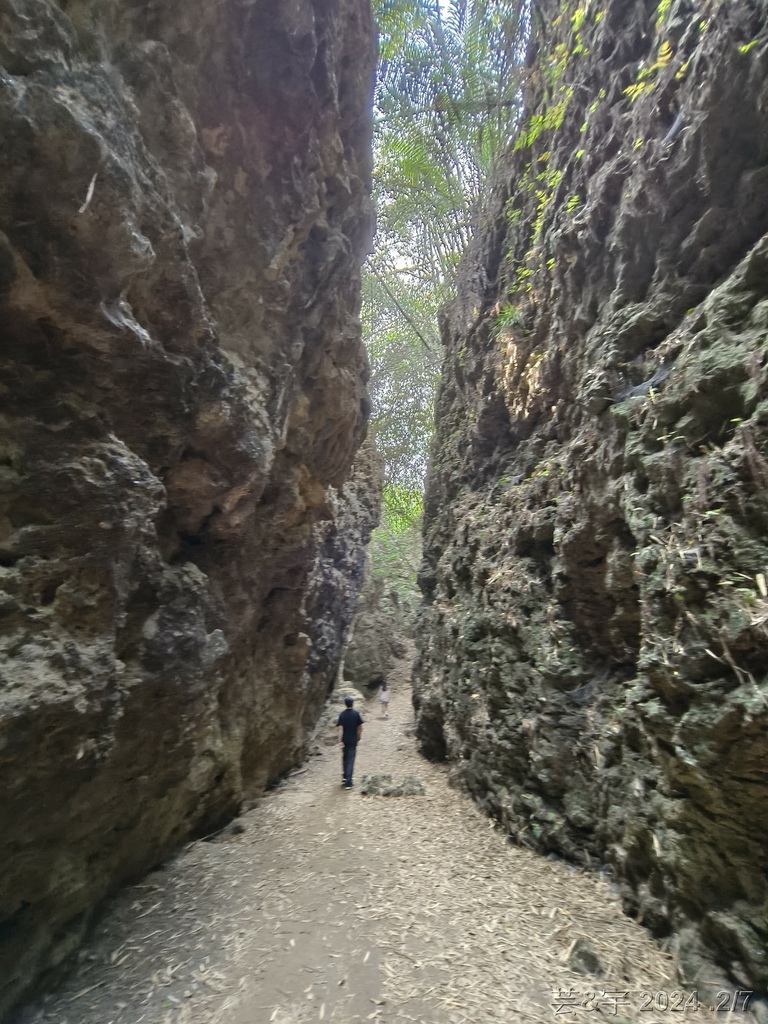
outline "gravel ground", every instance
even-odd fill
[[[330,721],[319,729],[316,756],[220,834],[187,846],[174,859],[114,900],[63,986],[23,1009],[16,1024],[300,1024],[311,1021],[439,1024],[594,1021],[700,1022],[717,1019],[675,982],[675,965],[642,928],[623,915],[617,898],[602,879],[514,847],[463,795],[450,788],[445,769],[425,762],[415,750],[407,661],[393,673],[390,718],[384,719],[375,700],[361,709],[366,721],[351,792],[340,788],[340,757]],[[396,785],[408,776],[423,783],[424,795],[393,797],[360,795],[364,775],[389,773]],[[600,978],[571,969],[584,943],[599,962]]]

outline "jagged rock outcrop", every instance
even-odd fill
[[[372,531],[378,524],[383,480],[382,460],[369,442],[358,453],[352,478],[342,491],[334,519],[323,525],[323,543],[320,547],[307,601],[307,610],[312,632],[308,668],[311,673],[321,673],[329,688],[338,680],[338,672],[344,660],[345,643],[352,632],[360,598],[366,588],[367,545]]]
[[[768,817],[768,587],[768,403],[766,399],[768,296],[768,8],[763,0],[612,0],[572,3],[538,0],[534,6],[527,117],[483,214],[455,302],[444,315],[445,374],[438,398],[437,433],[428,485],[419,659],[415,684],[418,730],[425,752],[454,761],[456,774],[517,841],[589,864],[609,863],[622,887],[625,905],[659,935],[676,935],[685,980],[703,989],[723,981],[764,993],[768,985]]]
[[[387,585],[388,580],[374,575],[368,564],[364,573],[362,586],[355,609],[350,630],[349,641],[344,651],[343,677],[361,687],[378,685],[379,680],[387,675],[392,668],[396,659],[405,656],[410,624],[408,613],[398,591]]]
[[[78,941],[98,900],[120,883],[143,872],[184,839],[210,831],[236,811],[240,800],[295,763],[335,676],[339,648],[360,582],[363,544],[377,515],[367,459],[347,484],[367,420],[366,365],[358,327],[359,267],[369,244],[370,110],[374,34],[365,0],[128,1],[0,0],[0,262],[2,434],[0,441],[0,860],[0,1016],[41,969],[57,964]]]

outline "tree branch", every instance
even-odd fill
[[[405,309],[391,290],[384,279],[373,265],[371,265],[371,271],[379,284],[391,300],[425,348],[429,351],[434,351],[434,347],[428,342],[420,330],[412,317]]]

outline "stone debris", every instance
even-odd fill
[[[592,975],[596,977],[603,977],[604,971],[600,960],[593,946],[587,939],[582,937],[576,940],[568,956],[568,966],[577,973],[587,975]]]
[[[412,776],[406,776],[401,782],[396,783],[390,774],[362,775],[360,790],[361,795],[368,796],[400,797],[405,796],[423,796],[426,792],[424,785],[421,781]]]
[[[357,707],[361,712],[366,703],[366,696],[359,690],[349,684],[345,683],[335,688],[332,692],[329,698],[328,703],[330,707],[326,713],[332,712],[338,707],[343,707],[346,698],[351,697],[354,701]]]

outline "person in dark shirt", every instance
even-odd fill
[[[338,736],[339,744],[342,750],[343,762],[343,772],[342,785],[347,789],[352,788],[353,784],[352,778],[356,753],[356,748],[362,734],[363,718],[353,707],[353,698],[348,696],[345,700],[345,709],[337,718]]]

